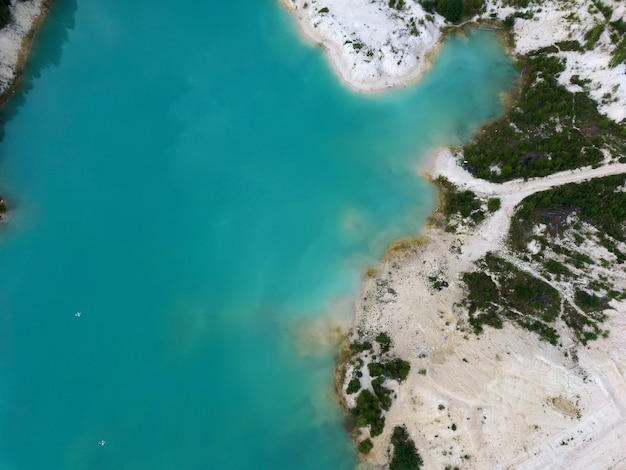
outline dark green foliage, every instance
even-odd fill
[[[360,381],[356,378],[355,378],[350,381],[346,390],[347,395],[348,394],[353,394],[359,391],[361,387]]]
[[[369,363],[368,366],[369,373],[371,377],[376,377],[384,374],[384,368],[382,364],[380,363]]]
[[[553,345],[557,345],[559,336],[555,329],[538,320],[532,321],[528,321],[522,320],[517,323],[527,329],[538,334],[540,338],[548,342]]]
[[[598,334],[601,333],[598,323],[606,318],[603,316],[599,316],[595,319],[581,314],[569,305],[566,305],[563,316],[564,321],[572,330],[575,334],[578,340],[584,345],[590,340],[596,339]]]
[[[452,23],[457,23],[462,18],[464,7],[463,0],[436,0],[436,4],[437,10],[446,20]]]
[[[385,364],[385,375],[390,378],[397,379],[395,380],[401,381],[405,380],[408,375],[410,368],[410,362],[397,358],[390,361]]]
[[[472,191],[467,190],[459,191],[456,186],[443,177],[438,177],[437,182],[441,189],[442,197],[442,211],[448,220],[453,215],[458,214],[464,218],[471,218],[474,223],[478,223],[482,221],[485,216],[481,209],[481,202]]]
[[[423,461],[417,450],[413,440],[409,436],[406,428],[397,426],[395,427],[391,438],[391,442],[393,446],[393,452],[392,459],[389,466],[389,470],[418,470],[423,466]]]
[[[544,323],[551,323],[556,320],[560,309],[560,297],[557,291],[547,284],[520,270],[511,264],[489,253],[482,261],[482,269],[491,273],[478,271],[464,274],[462,278],[467,287],[467,296],[465,302],[469,315],[469,321],[476,334],[482,333],[484,324],[496,328],[502,328],[504,318],[508,318],[525,328],[538,333],[541,338],[554,344],[555,338],[559,338],[556,331]]]
[[[373,448],[373,444],[371,440],[368,438],[359,443],[358,448],[359,451],[364,454],[368,454],[371,450]]]
[[[501,205],[501,201],[500,198],[489,198],[487,203],[487,207],[489,211],[490,212],[494,212],[500,209]]]
[[[497,286],[489,275],[480,271],[474,271],[476,272],[464,273],[462,279],[471,293],[472,303],[470,310],[470,314],[477,310],[484,310],[488,308],[491,303],[497,302],[499,295]]]
[[[595,0],[593,3],[603,15],[604,16],[606,20],[610,20],[613,14],[613,9],[599,0]]]
[[[361,352],[367,350],[371,350],[372,348],[372,344],[368,341],[366,341],[362,343],[356,342],[352,343],[350,346],[351,351],[356,353],[357,352]]]
[[[484,0],[463,0],[463,18],[471,17],[478,14],[482,12],[484,8]]]
[[[620,36],[624,36],[626,32],[626,22],[621,18],[619,18],[615,21],[610,23],[610,25]]]
[[[527,8],[530,2],[530,0],[508,0],[504,1],[505,5],[514,7],[519,8]]]
[[[571,274],[571,271],[561,263],[555,260],[549,259],[551,260],[546,261],[544,265],[546,269],[550,272],[554,274],[561,275],[567,275]]]
[[[410,363],[399,358],[396,358],[385,363],[369,363],[368,366],[370,376],[375,377],[383,375],[388,378],[397,379],[395,380],[401,381],[405,380],[410,369]]]
[[[555,43],[555,44],[559,50],[564,51],[578,51],[582,50],[582,46],[581,45],[578,41],[574,40],[571,40],[567,41],[563,41]]]
[[[405,4],[404,0],[389,0],[388,3],[388,4],[390,8],[394,8],[398,10],[402,10]]]
[[[457,23],[463,18],[471,17],[483,11],[484,7],[484,0],[420,0],[420,3],[425,11],[429,13],[433,13],[436,12],[440,14],[448,21],[452,23]],[[389,0],[390,7],[394,0]]]
[[[503,25],[508,29],[512,29],[514,27],[515,21],[515,16],[511,14],[512,15],[508,15],[503,21]]]
[[[368,390],[363,390],[357,398],[357,405],[351,410],[356,419],[356,425],[359,427],[370,426],[370,433],[372,437],[382,434],[385,420],[381,412],[380,401],[378,397],[373,394]]]
[[[523,64],[523,77],[516,105],[502,118],[486,126],[474,141],[464,148],[464,157],[468,162],[468,168],[475,176],[497,182],[518,178],[544,176],[559,171],[600,163],[603,158],[600,148],[604,145],[611,145],[623,153],[626,147],[622,126],[613,123],[598,113],[595,102],[584,93],[574,94],[558,84],[557,77],[565,68],[561,59],[541,53],[526,58]],[[494,165],[499,167],[499,173],[490,169]],[[570,125],[574,119],[577,127]]]
[[[382,332],[377,335],[375,339],[379,344],[381,348],[381,354],[383,354],[389,351],[391,346],[391,339],[387,333],[383,332]]]
[[[582,290],[577,290],[575,294],[575,301],[578,306],[583,310],[590,313],[591,312],[602,310],[608,306],[607,301],[593,294],[588,293]]]
[[[598,40],[603,32],[604,32],[605,26],[604,24],[597,24],[591,29],[586,32],[584,37],[586,41],[585,47],[589,50],[593,49]]]
[[[383,376],[377,378],[372,381],[372,387],[376,396],[379,400],[381,408],[388,411],[392,403],[391,394],[393,392],[382,385],[385,380]]]
[[[429,13],[434,13],[435,11],[435,1],[433,0],[421,0],[421,4],[424,10]]]
[[[330,10],[326,7],[324,7],[320,9],[319,12],[320,13],[328,13],[329,11]]]
[[[10,0],[0,0],[0,28],[2,28],[8,24],[10,22],[11,18],[11,14],[9,6],[10,6]]]
[[[610,66],[615,67],[620,64],[626,63],[626,38],[623,38],[617,46],[613,51],[611,57]],[[626,138],[626,133],[624,135]]]
[[[604,236],[601,241],[607,249],[619,251],[608,237],[619,241],[626,242],[626,236],[623,223],[626,218],[626,193],[616,189],[626,182],[626,177],[617,175],[593,180],[578,184],[568,184],[543,192],[534,194],[525,199],[513,218],[509,238],[509,242],[514,249],[521,249],[533,238],[532,227],[539,224],[545,224],[550,235],[555,236],[568,229],[567,220],[568,216],[575,214],[581,219],[595,226]],[[582,254],[571,254],[581,262],[591,262],[591,259]]]

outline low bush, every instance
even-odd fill
[[[405,427],[396,426],[393,431],[391,442],[393,446],[393,452],[391,461],[389,467],[390,470],[418,470],[423,466],[423,461],[417,450],[414,442],[409,435]]]

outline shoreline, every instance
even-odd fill
[[[28,0],[14,3],[10,6],[11,14],[11,21],[0,30],[0,109],[4,107],[22,84],[23,73],[28,62],[32,48],[38,32],[46,18],[49,12],[52,0]],[[0,197],[0,223],[4,222],[10,207],[2,197]]]
[[[459,306],[465,294],[460,274],[471,270],[475,261],[489,251],[505,251],[506,226],[519,202],[530,194],[569,183],[626,172],[626,164],[610,164],[593,169],[565,171],[548,177],[497,184],[475,179],[459,166],[450,149],[439,149],[428,174],[432,178],[442,175],[459,187],[502,199],[502,207],[476,228],[448,233],[438,220],[443,216],[438,207],[420,235],[425,244],[418,249],[394,254],[380,263],[377,276],[366,279],[357,302],[353,335],[348,340],[370,341],[378,332],[387,331],[394,341],[392,354],[410,361],[411,369],[406,382],[390,385],[397,397],[386,415],[385,429],[365,458],[366,463],[381,466],[388,464],[388,444],[393,426],[407,426],[428,469],[462,465],[474,468],[507,468],[522,465],[526,468],[547,468],[554,462],[571,465],[579,461],[590,463],[594,455],[588,455],[591,441],[602,448],[603,464],[620,455],[620,438],[607,438],[612,426],[621,433],[626,430],[626,407],[617,397],[626,389],[626,380],[621,372],[626,361],[626,322],[617,315],[609,317],[611,336],[582,348],[568,338],[562,338],[563,345],[557,348],[507,321],[501,330],[489,328],[478,336],[470,332]],[[348,410],[355,406],[355,396],[345,393],[355,362],[339,364],[346,373],[339,375],[337,387]],[[375,299],[381,280],[395,291],[394,297],[381,302]],[[433,276],[446,281],[445,289],[433,287]],[[352,435],[360,442],[364,436],[355,428]],[[620,312],[626,311],[626,303],[622,301],[616,308]],[[568,446],[558,444],[567,439]]]
[[[431,28],[417,26],[421,35],[429,36],[423,44],[410,35],[407,41],[397,49],[388,45],[399,37],[382,34],[385,29],[394,31],[406,25],[404,21],[391,15],[397,12],[387,6],[385,15],[378,15],[370,11],[368,16],[374,24],[360,23],[354,19],[363,13],[358,9],[359,0],[353,0],[334,16],[332,11],[326,14],[315,13],[313,5],[305,7],[308,3],[303,0],[280,0],[281,4],[293,15],[302,36],[307,40],[323,49],[334,73],[346,86],[356,92],[369,93],[377,93],[408,86],[420,80],[431,69],[434,57],[441,47],[445,36],[443,30],[444,22],[440,17]],[[358,43],[361,47],[356,49]]]
[[[38,32],[49,12],[52,0],[29,0],[15,3],[11,6],[12,18],[10,23],[0,30],[0,106],[4,106],[21,83],[21,79],[28,61],[33,44]]]
[[[515,209],[526,196],[571,182],[626,172],[624,164],[576,169],[541,178],[496,184],[474,178],[459,166],[450,149],[439,149],[421,159],[417,171],[433,183],[442,175],[461,190],[472,190],[484,198],[499,198],[503,205],[475,227],[463,227],[454,235],[443,229],[441,206],[446,193],[439,187],[437,204],[426,226],[415,237],[392,244],[377,266],[368,270],[356,301],[353,327],[338,351],[335,391],[348,416],[347,425],[357,448],[366,443],[368,450],[359,454],[363,463],[386,468],[390,458],[390,438],[394,426],[406,426],[427,468],[548,468],[552,463],[586,469],[598,462],[606,466],[622,462],[619,439],[609,434],[626,435],[626,405],[614,397],[626,394],[625,355],[620,352],[626,347],[626,322],[613,314],[606,321],[612,334],[583,347],[564,332],[559,348],[540,340],[536,335],[507,321],[501,330],[487,328],[479,337],[469,332],[460,303],[466,296],[460,275],[476,268],[474,263],[491,250],[509,257],[505,243]],[[610,0],[611,14],[590,8],[581,0],[569,5],[556,0],[517,9],[489,0],[483,13],[490,18],[473,17],[458,26],[446,28],[440,21],[436,42],[427,49],[417,65],[402,77],[392,74],[364,82],[355,61],[363,58],[344,47],[366,21],[334,22],[316,13],[302,13],[302,0],[280,0],[297,19],[302,34],[325,50],[335,74],[354,91],[376,92],[417,82],[430,69],[431,60],[451,30],[469,25],[502,24],[511,17],[515,25],[496,32],[514,60],[540,48],[566,62],[558,83],[573,93],[586,92],[605,116],[616,122],[626,120],[626,64],[608,66],[616,46],[605,32],[593,49],[566,50],[564,43],[585,44],[588,33],[600,23],[626,16],[626,6]],[[384,331],[393,339],[392,356],[408,360],[412,365],[406,381],[385,380],[384,384],[395,397],[390,409],[382,412],[387,424],[377,438],[370,434],[372,427],[355,427],[350,411],[357,405],[357,395],[346,393],[350,382],[362,370],[362,390],[371,390],[372,379],[365,366],[373,360],[371,353],[349,351],[352,342],[371,342]],[[612,308],[619,313],[626,312],[626,302],[616,300]],[[507,113],[515,100],[519,85],[505,101]],[[326,16],[338,9],[332,0],[326,1]],[[544,278],[531,267],[517,264],[539,280]],[[339,34],[325,23],[343,24],[346,30]],[[367,18],[366,5],[355,7],[352,19],[362,12]],[[381,285],[388,286],[393,294],[385,294],[381,302]],[[380,6],[381,17],[386,17],[384,4]],[[594,67],[584,67],[592,56]],[[444,280],[444,288],[432,284]],[[561,290],[566,300],[572,296]],[[579,13],[573,21],[570,12]]]

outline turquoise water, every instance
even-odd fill
[[[193,0],[181,4],[58,0],[39,38],[27,76],[27,90],[5,108],[5,135],[0,147],[0,183],[14,210],[0,234],[0,469],[351,469],[357,460],[332,394],[334,348],[301,344],[299,330],[310,320],[333,314],[341,300],[356,295],[364,268],[380,257],[390,240],[418,232],[432,206],[433,190],[413,171],[422,155],[434,146],[463,142],[483,122],[501,111],[497,93],[511,86],[514,70],[494,36],[483,32],[449,40],[428,77],[415,87],[371,97],[351,92],[338,83],[320,50],[301,41],[293,21],[275,0],[212,3]]]

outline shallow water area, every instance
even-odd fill
[[[498,95],[513,84],[514,69],[494,36],[482,31],[447,41],[431,73],[418,85],[386,94],[362,95],[340,85],[320,51],[300,39],[293,21],[276,1],[212,4],[195,0],[181,5],[57,1],[38,39],[28,73],[29,88],[3,111],[9,118],[0,148],[0,179],[14,211],[0,234],[0,469],[167,469],[354,468],[356,457],[332,394],[334,348],[298,344],[297,326],[324,315],[356,294],[364,268],[378,259],[392,239],[417,233],[431,210],[434,190],[412,171],[419,158],[435,146],[462,143],[482,123],[502,111]]]

